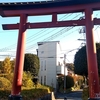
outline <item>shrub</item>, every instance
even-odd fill
[[[33,83],[34,84],[32,80],[32,76],[30,72],[23,72],[23,76],[22,83],[23,87],[33,87]]]
[[[27,89],[23,90],[22,91],[21,93],[23,97],[23,100],[34,100],[34,99],[42,97],[46,95],[47,93],[48,95],[48,90],[46,89],[32,89],[26,90]]]
[[[13,81],[13,78],[14,74],[12,73],[8,74],[6,74],[5,77],[6,78],[11,82],[12,85]]]
[[[10,95],[11,91],[9,90],[4,90],[0,89],[0,100],[8,100],[8,96]]]
[[[87,87],[86,86],[83,90],[82,96],[82,100],[88,100],[89,94],[89,88]]]
[[[9,80],[3,77],[0,77],[0,88],[7,89],[11,89],[11,84]]]
[[[40,88],[33,89],[35,88],[25,88],[23,89],[22,87],[21,93],[23,100],[37,100],[37,99],[45,96],[46,95],[50,93],[50,88],[47,86],[42,86],[42,84]],[[11,91],[12,90],[6,90],[8,89],[3,90],[5,89],[0,89],[0,100],[8,100],[8,96],[10,95]]]
[[[33,83],[31,79],[28,79],[24,81],[23,86],[26,87],[30,88],[33,87]]]
[[[66,78],[66,88],[70,88],[74,86],[74,81],[73,77],[72,77],[68,75]]]
[[[71,87],[75,86],[74,85],[74,81],[73,77],[68,75],[67,77],[66,75],[66,92],[69,92],[71,91]],[[57,91],[62,92],[64,91],[64,81],[63,77],[59,77],[57,81],[58,81],[58,84],[59,90]],[[67,91],[67,90],[68,90],[69,91]]]

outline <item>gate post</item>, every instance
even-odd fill
[[[94,40],[93,27],[93,17],[92,16],[93,12],[91,8],[86,8],[85,11],[85,19],[86,23],[85,21],[86,27],[86,41],[87,45],[86,43],[87,51],[87,55],[88,69],[89,84],[89,99],[87,100],[100,100],[99,91],[99,81],[98,68],[97,64],[96,49],[96,45]]]
[[[12,89],[10,97],[9,95],[9,100],[22,100],[22,96],[20,95],[22,82],[23,69],[24,59],[24,54],[25,46],[26,32],[25,33],[26,29],[26,26],[27,16],[23,14],[21,14],[20,17],[19,31],[18,42],[17,46],[16,61],[14,71],[14,75]]]

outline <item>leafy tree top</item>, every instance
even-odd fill
[[[74,64],[72,63],[66,63],[66,65],[68,69],[68,70],[73,71],[74,71]]]
[[[8,57],[6,57],[2,64],[2,72],[5,73],[11,73],[12,69],[11,68],[10,58]]]
[[[28,53],[26,55],[25,53],[24,66],[24,71],[29,71],[33,74],[31,75],[37,76],[38,74],[40,65],[39,64],[39,59],[37,55]]]
[[[87,76],[88,75],[88,71],[87,58],[86,50],[86,46],[84,46],[80,49],[79,50],[75,55],[74,60],[74,71],[76,74],[83,75]],[[100,43],[96,43],[97,59],[98,67],[99,70],[98,71],[100,74]]]

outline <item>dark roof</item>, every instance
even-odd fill
[[[46,1],[36,2],[18,2],[4,3],[0,3],[0,8],[2,8],[4,10],[20,10],[27,9],[31,9],[38,8],[36,9],[41,8],[56,7],[65,6],[70,6],[75,5],[86,4],[100,2],[100,0],[48,0],[50,1],[47,0]]]

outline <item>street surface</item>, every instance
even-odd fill
[[[57,99],[55,100],[82,100],[82,90],[78,91],[75,91],[67,94],[65,93],[57,93],[55,98]],[[66,98],[66,99],[63,98],[67,97]]]

